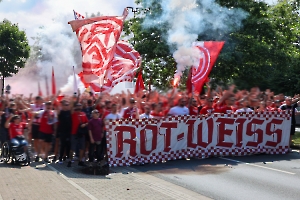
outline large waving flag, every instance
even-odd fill
[[[221,41],[222,42],[210,41],[207,41],[203,42],[196,42],[192,45],[199,50],[201,54],[202,55],[198,66],[193,66],[192,69],[192,83],[194,87],[194,92],[196,95],[201,93],[202,88],[207,80],[213,66],[217,59],[219,54],[223,47],[225,42]]]
[[[86,87],[91,87],[94,92],[108,91],[120,82],[131,81],[135,75],[135,72],[141,63],[140,58],[140,54],[136,51],[133,48],[128,42],[122,41],[118,41],[123,27],[123,22],[128,14],[128,10],[126,8],[122,16],[104,16],[86,19],[79,19],[77,14],[77,19],[68,23],[71,24],[73,31],[77,31],[76,32],[82,48],[83,62],[82,64],[83,70],[80,74],[78,74],[81,80]]]
[[[81,45],[82,52],[82,56],[83,77],[86,83],[91,83],[100,84],[100,79],[107,74],[107,70],[111,68],[114,55],[119,38],[123,27],[123,23],[128,13],[126,8],[122,16],[103,16],[90,18],[86,19],[82,19],[74,20],[69,22],[72,28],[77,34],[78,39]]]
[[[107,69],[106,74],[103,79],[104,79],[103,84],[99,83],[87,83],[84,78],[83,73],[83,72],[79,73],[80,80],[82,81],[86,88],[90,86],[95,92],[105,91],[109,91],[111,89],[116,85],[119,83],[127,81],[131,82],[132,81],[137,69],[138,69],[141,63],[141,59],[140,55],[137,51],[133,49],[132,45],[127,42],[123,41],[118,41],[117,46],[114,57],[113,59],[111,68]]]

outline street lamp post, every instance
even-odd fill
[[[140,8],[126,7],[127,9],[131,11],[134,15],[134,20],[136,18],[136,14],[140,12],[144,12],[145,15],[147,12],[151,12],[151,9],[149,8]],[[133,35],[133,45],[135,45],[135,39]]]

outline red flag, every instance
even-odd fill
[[[202,56],[201,60],[200,58],[199,66],[193,66],[192,78],[192,82],[194,87],[194,91],[197,95],[201,93],[202,89],[202,88],[207,80],[210,73],[214,64],[217,59],[220,52],[223,47],[225,42],[205,41],[207,42],[195,42],[194,45],[201,52]]]
[[[52,95],[56,95],[56,86],[54,73],[54,69],[52,66]]]
[[[138,92],[145,89],[144,83],[142,75],[142,71],[141,70],[138,74],[138,76],[136,82],[134,93],[137,94],[138,94]]]
[[[190,94],[193,92],[192,76],[192,70],[193,72],[192,68],[190,68],[188,74],[186,86],[187,93]]]
[[[138,52],[133,49],[132,44],[131,46],[128,42],[122,41],[118,41],[117,46],[114,57],[112,62],[112,66],[108,69],[106,70],[104,79],[105,79],[104,83],[96,82],[91,83],[87,83],[87,82],[84,77],[82,72],[78,74],[80,78],[80,79],[87,89],[89,86],[96,92],[100,92],[100,91],[102,87],[102,91],[107,91],[111,89],[116,85],[119,83],[127,81],[132,82],[133,79],[136,71],[140,65],[141,64],[140,55]]]
[[[42,93],[39,81],[38,83],[38,96],[41,96],[39,97],[43,96]]]
[[[49,92],[48,79],[46,75],[45,79],[46,91],[47,98],[48,96],[49,98]]]

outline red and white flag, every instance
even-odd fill
[[[128,81],[132,81],[136,71],[140,64],[140,54],[136,51],[133,48],[128,42],[122,41],[118,41],[123,27],[123,22],[128,14],[128,9],[124,9],[123,16],[104,16],[72,21],[68,23],[71,24],[73,31],[76,31],[82,50],[83,60],[82,64],[83,70],[79,75],[80,79],[86,87],[91,87],[92,90],[96,92],[107,91],[111,89],[120,82]],[[74,12],[75,18],[80,16]]]
[[[219,54],[223,47],[225,42],[223,41],[219,42],[213,41],[207,41],[203,42],[195,42],[193,45],[196,49],[200,51],[201,55],[202,55],[198,66],[193,66],[192,69],[192,83],[194,87],[194,93],[197,95],[201,93],[202,88],[207,80],[212,68],[215,63],[217,59]]]
[[[106,71],[111,68],[114,55],[119,38],[123,27],[123,22],[128,14],[125,11],[123,16],[103,16],[85,19],[79,20],[74,20],[69,22],[73,30],[77,32],[77,36],[79,41],[81,45],[82,53],[82,59],[83,75],[85,82],[89,83],[100,84],[99,79],[98,78],[108,73]]]
[[[138,74],[135,87],[134,93],[137,94],[142,90],[146,89],[145,88],[143,79],[142,75],[142,71],[141,70]]]
[[[52,95],[56,95],[56,85],[54,73],[54,69],[52,66]]]

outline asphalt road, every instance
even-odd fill
[[[220,158],[198,159],[171,161],[164,163],[155,164],[133,167],[138,170],[175,184],[196,192],[213,199],[227,199],[234,200],[261,199],[265,200],[270,199],[274,200],[277,199],[283,200],[292,199],[300,200],[300,156],[299,152],[294,150],[293,152],[286,155],[257,155],[241,157],[226,157]]]

